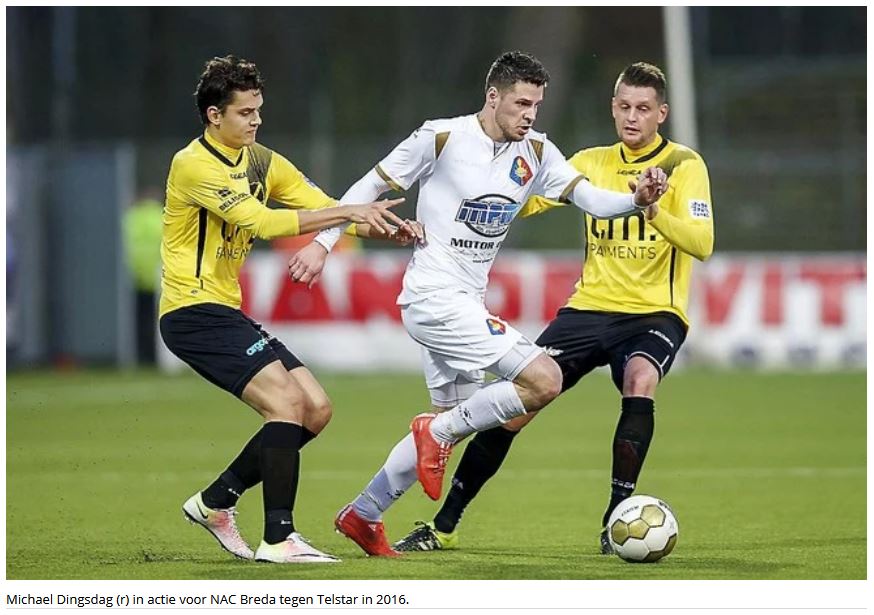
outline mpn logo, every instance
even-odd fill
[[[521,207],[521,204],[515,202],[511,199],[502,195],[490,194],[471,199],[467,199],[462,202],[456,216],[455,221],[465,224],[469,229],[480,235],[487,237],[496,237],[504,235]]]

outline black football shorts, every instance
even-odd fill
[[[220,304],[206,303],[176,309],[160,318],[160,332],[166,346],[178,357],[209,381],[239,398],[250,380],[264,367],[273,361],[280,360],[287,371],[302,366],[302,362],[277,339],[264,330],[261,325],[240,311]]]
[[[556,318],[552,320],[536,341],[561,367],[563,374],[563,391],[572,387],[585,375],[597,367],[609,364],[614,384],[621,393],[625,366],[631,356],[642,356],[654,365],[662,378],[667,374],[686,336],[687,327],[680,318],[670,312],[659,312],[647,314],[631,314],[582,310],[565,307],[559,310]]]

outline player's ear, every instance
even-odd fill
[[[217,127],[221,124],[221,116],[222,114],[220,110],[217,106],[211,106],[207,108],[206,113],[207,119],[209,123]]]
[[[669,111],[669,107],[667,103],[664,103],[659,106],[659,113],[658,124],[661,125],[667,118]]]
[[[489,106],[493,108],[496,106],[499,93],[496,87],[492,86],[493,87],[489,87],[486,93],[486,101]]]

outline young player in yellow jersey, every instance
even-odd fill
[[[692,259],[706,260],[713,250],[713,222],[708,173],[702,158],[690,148],[670,141],[657,132],[668,113],[665,78],[659,67],[639,62],[626,67],[617,80],[612,101],[612,113],[620,142],[608,147],[598,147],[579,151],[569,162],[597,187],[618,190],[649,165],[660,167],[669,177],[668,192],[646,212],[606,221],[585,216],[586,255],[581,276],[573,295],[535,342],[560,364],[565,392],[597,366],[610,365],[613,382],[621,394],[621,411],[613,442],[611,496],[601,524],[605,524],[615,506],[633,492],[654,432],[654,397],[658,383],[667,374],[686,335],[688,325],[687,308]],[[532,411],[499,427],[479,433],[468,445],[453,477],[451,489],[432,523],[419,523],[417,528],[393,546],[400,552],[456,548],[459,542],[456,527],[465,508],[502,463],[516,434],[537,415]],[[532,215],[560,205],[538,197],[528,201],[520,215]],[[604,530],[600,538],[602,553],[612,552]]]
[[[308,369],[280,342],[242,312],[238,273],[257,236],[266,239],[324,229],[342,223],[356,222],[358,235],[392,237],[405,244],[422,234],[418,223],[403,221],[388,210],[403,199],[340,207],[282,156],[255,142],[261,119],[263,83],[255,65],[230,55],[207,62],[197,87],[196,98],[205,133],[175,155],[169,173],[163,219],[160,332],[168,348],[209,381],[240,398],[260,414],[266,422],[215,482],[183,503],[183,512],[191,521],[205,527],[225,549],[240,558],[289,563],[333,562],[337,559],[314,548],[296,531],[292,516],[298,480],[299,449],[323,429],[331,417],[330,400]],[[262,481],[266,529],[261,544],[255,553],[241,537],[234,520],[236,503],[241,493]],[[285,205],[288,209],[268,209],[268,198]]]

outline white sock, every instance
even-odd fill
[[[353,509],[363,518],[368,521],[377,522],[381,520],[383,513],[417,481],[416,466],[416,449],[412,433],[408,433],[392,450],[383,466],[376,474],[364,490],[353,502]]]
[[[525,413],[525,409],[513,383],[506,380],[497,380],[481,388],[469,398],[450,410],[439,414],[432,422],[430,427],[432,435],[437,439],[444,442],[455,443],[472,433],[492,428],[505,423],[512,419]]]

